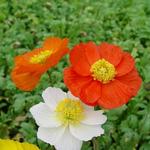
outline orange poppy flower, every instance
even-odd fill
[[[136,95],[140,87],[142,81],[138,74],[138,73],[135,67],[135,63],[133,57],[127,52],[123,52],[121,48],[115,45],[110,44],[106,43],[103,43],[98,46],[91,42],[84,44],[82,43],[74,47],[70,54],[70,58],[71,66],[64,70],[64,81],[69,89],[75,96],[79,97],[85,103],[92,106],[98,105],[104,107],[102,108],[111,109],[116,108],[122,105],[127,103],[131,97]]]
[[[35,87],[40,79],[41,75],[46,72],[49,68],[57,64],[61,57],[67,53],[68,53],[69,49],[67,48],[68,40],[69,39],[62,39],[54,37],[50,37],[52,38],[47,38],[44,42],[42,48],[38,48],[24,54],[16,57],[15,60],[15,65],[12,71],[11,76],[11,77],[13,81],[19,89],[26,91],[30,91],[35,88]]]

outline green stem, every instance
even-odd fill
[[[51,84],[51,80],[49,71],[47,71],[47,72],[49,79],[50,84]]]
[[[93,150],[99,150],[99,144],[97,139],[95,138],[92,139],[93,146]]]

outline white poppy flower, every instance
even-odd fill
[[[42,96],[44,100],[45,103],[40,103],[34,106],[30,109],[30,111],[35,119],[39,127],[37,134],[38,138],[49,144],[54,145],[57,150],[80,150],[82,145],[82,141],[87,141],[104,133],[104,131],[101,126],[101,125],[105,123],[107,119],[108,118],[104,115],[102,110],[94,111],[94,108],[86,105],[81,102],[78,98],[73,96],[70,92],[66,93],[61,90],[62,89],[49,87],[44,92],[43,90]]]

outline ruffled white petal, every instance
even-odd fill
[[[82,104],[85,110],[89,110],[94,111],[94,107],[92,106],[87,105],[83,103]]]
[[[89,125],[95,125],[104,124],[106,122],[107,118],[104,114],[103,116],[103,111],[102,110],[94,111],[89,110],[85,110],[84,113],[85,117],[84,120],[80,121],[83,123]]]
[[[46,127],[57,127],[61,125],[61,123],[56,120],[56,116],[55,112],[54,112],[51,110],[50,109],[45,103],[40,103],[36,105],[35,105],[30,108],[30,111],[34,118],[35,118],[36,122],[39,126]]]
[[[79,140],[73,136],[70,132],[68,128],[67,127],[63,135],[62,136],[57,142],[54,146],[55,146],[57,150],[80,150],[82,145],[82,141],[80,140]]]
[[[43,141],[52,145],[56,145],[54,144],[63,136],[65,129],[65,127],[61,126],[60,127],[54,128],[47,128],[39,127],[37,134],[37,137]]]
[[[58,102],[66,98],[67,97],[66,93],[61,90],[62,89],[52,87],[48,87],[47,89],[43,91],[42,96],[46,104],[53,110],[55,110],[56,106],[57,106]]]
[[[101,127],[100,125],[90,125],[80,124],[75,126],[71,125],[70,126],[70,131],[76,138],[80,140],[87,141],[93,138],[94,137],[100,136],[100,135],[104,133],[104,131]]]

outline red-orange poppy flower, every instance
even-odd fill
[[[68,43],[68,39],[62,39],[54,37],[50,37],[52,38],[47,38],[44,42],[42,47],[40,48],[35,49],[22,55],[16,57],[15,60],[15,65],[12,71],[11,76],[11,77],[13,81],[19,89],[26,91],[30,91],[34,89],[40,79],[41,75],[46,72],[49,68],[57,64],[58,62],[62,57],[62,56],[66,54],[69,50],[67,47]]]
[[[103,43],[98,46],[91,42],[84,44],[82,43],[74,47],[70,54],[70,58],[71,66],[64,70],[64,81],[67,86],[72,93],[79,98],[85,103],[92,106],[98,105],[102,107],[107,109],[111,109],[116,108],[122,105],[127,103],[130,99],[132,97],[136,95],[140,87],[142,81],[135,67],[135,63],[133,57],[127,52],[123,52],[121,48],[115,45],[110,44],[106,43]]]

